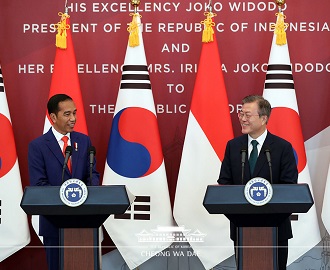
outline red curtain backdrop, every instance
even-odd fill
[[[171,199],[173,203],[179,166],[201,46],[202,30],[200,23],[205,18],[204,13],[205,3],[201,1],[148,1],[142,0],[139,11],[143,19],[145,49],[147,57],[158,119]],[[27,149],[29,141],[42,134],[55,54],[55,38],[56,32],[52,24],[59,22],[58,12],[64,12],[65,1],[0,0],[0,59],[13,126],[23,186],[29,185],[27,166]],[[97,167],[100,173],[104,171],[105,159],[115,103],[119,87],[121,72],[128,38],[127,25],[131,20],[129,14],[133,11],[128,1],[68,1],[70,21],[87,124],[90,137],[97,150]],[[242,98],[251,93],[262,94],[270,48],[273,34],[270,30],[270,24],[276,21],[277,6],[271,1],[213,1],[213,11],[218,15],[214,18],[216,33],[230,107],[235,136],[240,134],[236,113]],[[289,0],[283,9],[289,26],[287,34],[296,92],[305,141],[329,126],[330,118],[327,113],[330,81],[330,56],[329,14],[330,2],[325,0],[311,2],[296,0]],[[17,264],[22,263],[21,269],[33,269],[36,262],[45,261],[43,249],[24,248],[0,264],[0,269],[12,269],[13,265],[18,268]],[[32,240],[30,246],[40,246],[37,238],[31,228]]]

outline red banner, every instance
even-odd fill
[[[138,11],[142,15],[144,43],[158,119],[171,199],[173,203],[179,166],[199,57],[201,49],[204,13],[207,2],[177,1],[171,2],[161,1],[141,1]],[[1,0],[0,5],[0,61],[6,85],[6,92],[11,115],[19,162],[24,186],[29,184],[27,168],[27,148],[30,141],[42,134],[56,48],[55,49],[56,30],[54,26],[60,19],[57,12],[64,12],[65,1],[37,1]],[[111,125],[117,96],[128,37],[127,26],[132,19],[130,15],[134,10],[128,1],[86,1],[68,1],[68,12],[70,16],[72,37],[76,56],[77,66],[89,135],[97,150],[97,169],[103,174]],[[273,33],[271,29],[271,23],[275,23],[278,9],[274,1],[252,1],[212,1],[216,34],[230,107],[235,136],[240,134],[237,112],[240,108],[241,99],[248,94],[254,93],[262,95]],[[329,46],[330,42],[329,10],[330,2],[323,0],[311,3],[307,1],[291,0],[282,7],[288,24],[287,37],[303,134],[305,141],[329,126],[330,118],[326,115],[329,100],[330,70]]]

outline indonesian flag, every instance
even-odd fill
[[[57,47],[55,56],[54,65],[51,83],[50,87],[49,98],[53,95],[63,93],[68,95],[72,98],[75,103],[77,110],[77,121],[75,125],[75,131],[83,133],[87,135],[88,134],[83,102],[78,74],[77,67],[76,59],[72,39],[70,27],[66,31],[67,35],[67,49],[62,49]],[[46,116],[44,128],[44,134],[48,131],[51,126],[51,124],[48,113],[46,111]],[[68,17],[66,20],[66,24],[70,26],[70,20]]]
[[[0,240],[0,262],[13,254],[25,246],[30,243],[30,235],[27,216],[20,206],[23,193],[20,173],[19,168],[14,137],[11,121],[4,85],[1,69],[0,67],[0,127],[1,131],[0,150]]]
[[[288,47],[288,44],[280,45],[276,45],[276,34],[274,33],[273,37],[263,95],[270,103],[272,107],[272,113],[267,127],[269,131],[287,140],[292,144],[297,163],[298,173],[298,183],[307,183],[313,195],[309,170],[308,168],[304,143],[295,90]],[[293,230],[293,239],[289,239],[289,251],[288,264],[293,262],[320,242],[321,238],[318,223],[315,205],[306,213],[294,214],[291,222]]]
[[[108,147],[103,181],[103,185],[117,184],[124,185],[137,198],[125,214],[121,215],[110,216],[104,224],[107,231],[130,269],[135,268],[170,245],[172,240],[168,233],[168,229],[173,225],[173,221],[161,143],[151,85],[147,65],[142,35],[140,17],[136,17],[140,29],[138,35],[140,44],[134,47],[127,46],[126,54],[124,62],[121,82],[117,98]]]
[[[321,215],[323,223],[329,234],[330,234],[330,165],[329,168],[327,178],[326,186],[324,194],[322,211]]]
[[[210,269],[233,254],[233,243],[230,239],[229,232],[230,224],[228,219],[223,215],[210,215],[204,207],[203,202],[204,196],[208,185],[216,185],[218,179],[227,141],[233,138],[233,133],[228,101],[221,65],[216,36],[213,34],[213,41],[208,43],[203,43],[200,58],[192,99],[183,149],[175,196],[174,211],[174,216],[176,221],[179,226],[184,226],[187,231],[185,235],[191,246],[206,269]],[[202,236],[202,241],[189,241],[189,234],[197,232]]]
[[[77,121],[75,125],[75,131],[83,133],[88,135],[87,127],[80,85],[78,74],[75,54],[72,39],[70,27],[66,30],[67,36],[67,48],[63,49],[56,47],[56,51],[55,55],[53,72],[50,87],[49,98],[56,94],[66,94],[70,96],[75,103],[77,110]],[[37,234],[39,234],[39,216],[33,215],[32,218],[32,223],[33,227]],[[44,128],[43,133],[47,132],[51,126],[51,122],[47,111],[46,114]],[[69,17],[66,20],[66,24],[70,25]],[[42,236],[38,238],[42,240]]]

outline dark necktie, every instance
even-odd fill
[[[249,160],[250,170],[251,174],[253,174],[255,166],[258,156],[258,151],[257,147],[258,143],[256,140],[252,140],[251,143],[253,147],[252,152],[251,151]]]
[[[66,153],[65,152],[67,145],[68,147],[68,142],[69,138],[67,136],[63,136],[61,140],[64,142],[63,151],[64,158]],[[71,173],[71,162],[70,157],[67,164],[67,166],[68,168]]]

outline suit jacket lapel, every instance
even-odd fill
[[[46,141],[47,147],[48,147],[59,162],[63,168],[64,160],[63,154],[55,137],[53,133],[50,128],[50,130],[46,133],[45,134]]]

